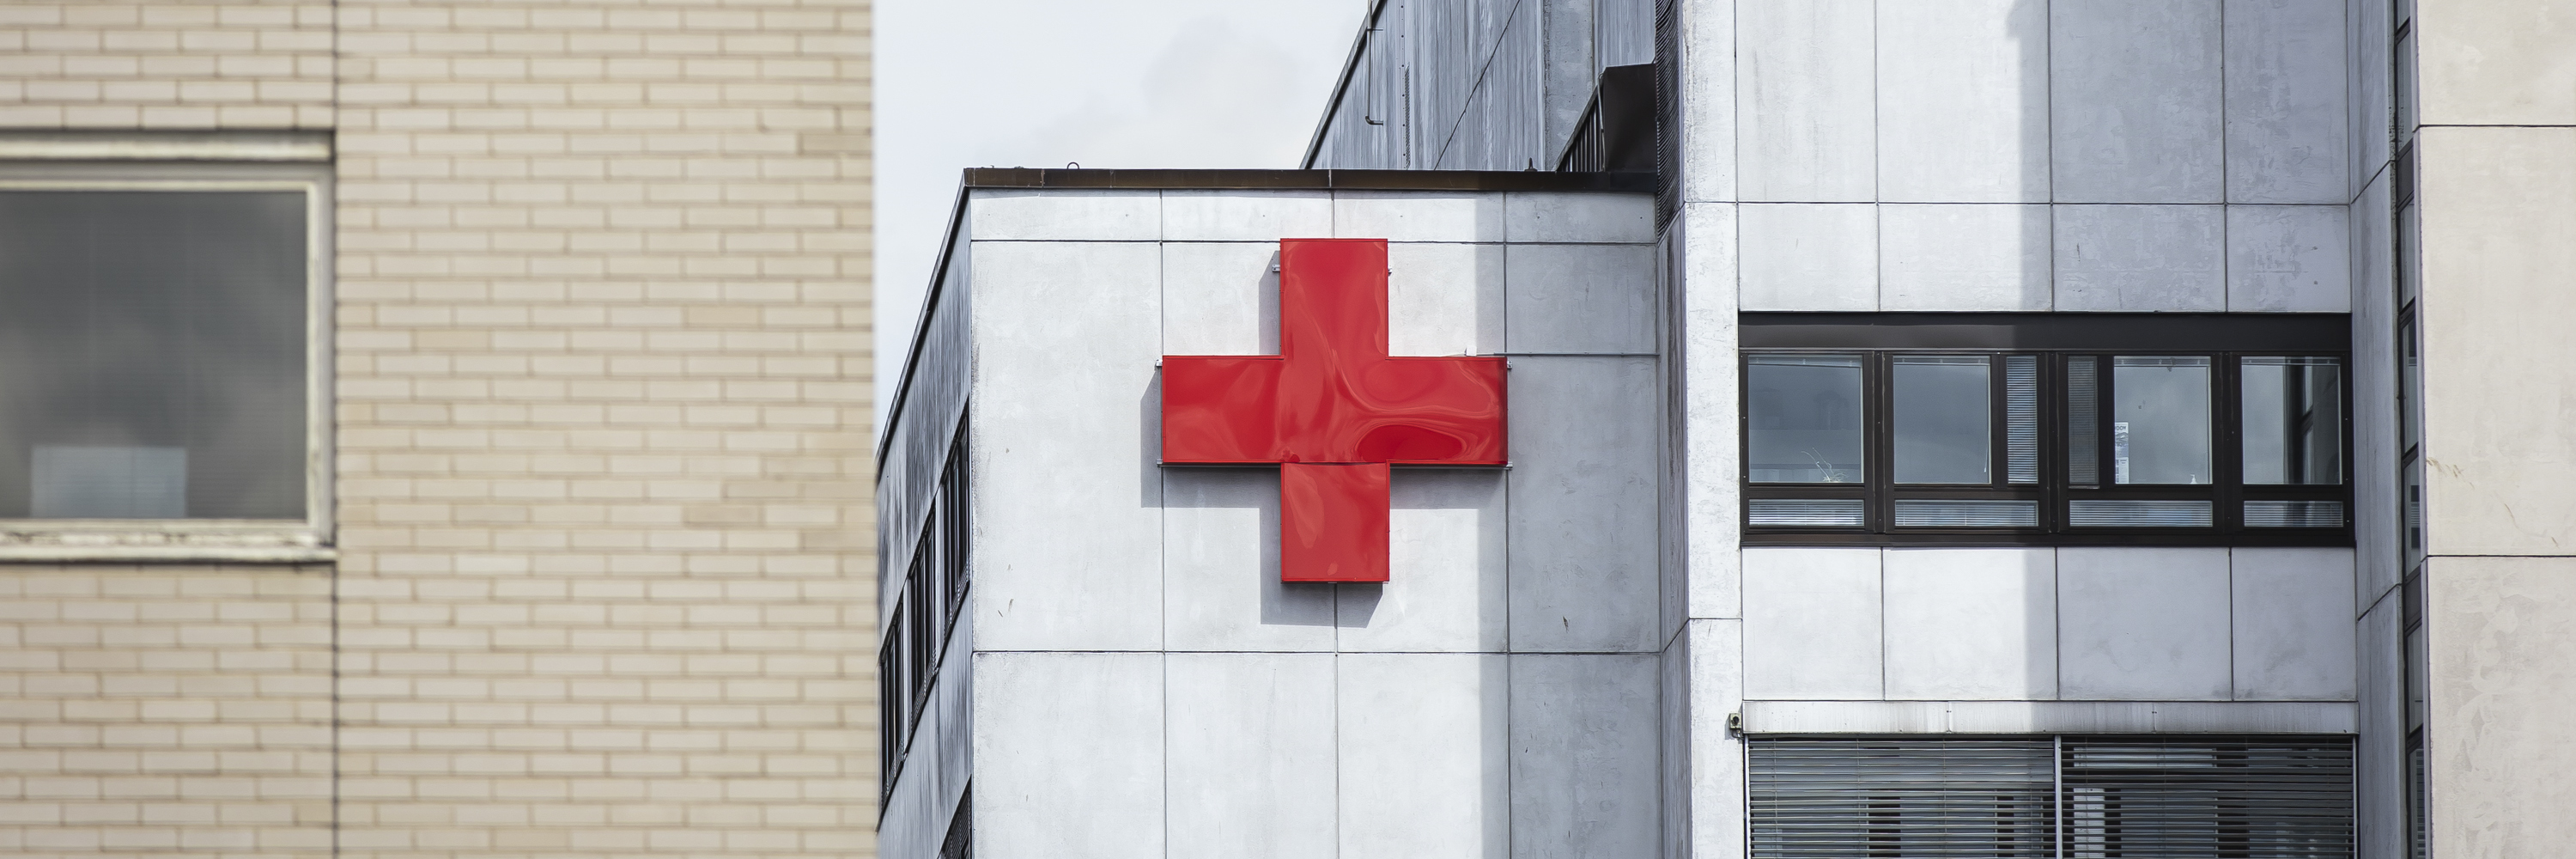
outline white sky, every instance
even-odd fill
[[[987,166],[1118,168],[1294,168],[1319,117],[1370,0],[880,0],[875,10],[877,412],[881,418],[896,388],[963,168]]]

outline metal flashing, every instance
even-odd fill
[[[1654,193],[1656,177],[1650,173],[1571,173],[1523,171],[1192,169],[1117,170],[1113,169],[971,168],[964,171],[963,184],[968,189],[982,188],[1232,190],[1368,190],[1417,191]]]

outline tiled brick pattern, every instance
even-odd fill
[[[218,128],[328,128],[333,122],[333,3],[310,0],[171,0],[146,3],[87,0],[80,2],[0,2],[0,128],[139,128],[200,130]]]
[[[228,736],[204,735],[212,756],[79,755],[77,765],[104,771],[59,782],[33,763],[0,773],[0,852],[109,855],[332,852],[351,857],[869,856],[875,816],[869,297],[866,0],[340,3],[0,3],[0,127],[328,127],[337,130],[336,435],[341,559],[335,570],[0,568],[17,580],[103,593],[125,577],[158,576],[183,593],[199,581],[295,581],[338,592],[336,633],[338,692],[337,746],[317,738],[297,772],[329,774],[309,795],[199,789],[191,778],[264,778],[272,746],[226,758]],[[205,95],[234,58],[306,57],[325,91],[251,87],[240,114],[155,112]],[[163,43],[105,35],[181,19],[250,22],[291,10],[275,33],[318,33],[314,45],[289,47],[247,22],[250,42],[180,38],[165,53],[210,52],[202,71],[139,57]],[[134,74],[183,77],[167,105],[107,85],[82,96],[90,54],[135,51]],[[111,774],[173,793],[137,800],[131,838],[83,821],[118,814],[109,800],[40,798],[30,791],[108,790]],[[24,745],[70,717],[15,704],[0,723],[19,752],[72,768],[74,755]],[[144,744],[156,723],[148,710],[116,728],[113,709],[57,707],[99,714],[98,743]],[[102,641],[146,635],[149,619],[85,619]],[[27,664],[62,664],[76,645],[24,644]],[[49,678],[59,700],[114,701]],[[74,673],[9,665],[18,683]],[[200,735],[180,729],[172,742],[194,755]],[[21,637],[57,622],[13,619]],[[11,612],[56,611],[12,595]]]
[[[158,567],[0,568],[0,853],[13,857],[106,856],[287,857],[328,855],[331,839],[331,580],[327,567],[212,568]]]
[[[455,3],[346,1],[340,5],[339,388],[343,632],[342,845],[345,856],[817,856],[867,853],[874,822],[872,592],[864,92],[866,7],[859,3]]]

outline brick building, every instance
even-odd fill
[[[0,654],[0,852],[18,856],[859,856],[873,853],[874,804],[867,0],[26,3],[0,5],[0,270],[7,421],[0,432]]]

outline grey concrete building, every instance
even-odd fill
[[[882,598],[889,638],[887,855],[1092,856],[2285,857],[2550,856],[2576,846],[2576,749],[2553,724],[2576,693],[2576,496],[2561,488],[2576,447],[2564,399],[2576,219],[2576,4],[2479,0],[2048,0],[1381,0],[1297,172],[974,172],[881,455]],[[1508,469],[1393,467],[1384,584],[1282,582],[1296,492],[1273,467],[1205,468],[1170,455],[1175,356],[1284,354],[1278,326],[1299,324],[1283,239],[1383,239],[1387,355],[1496,357],[1508,362]]]

